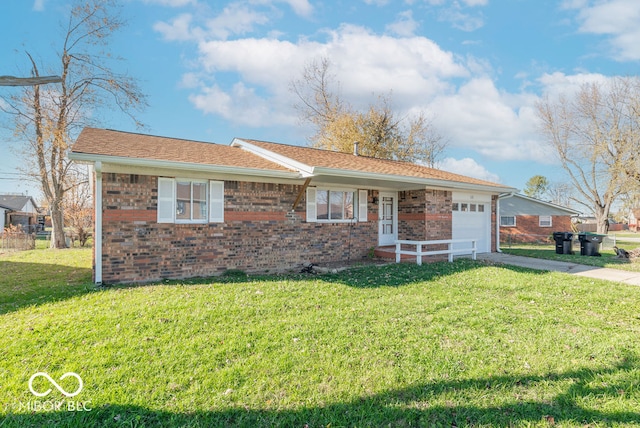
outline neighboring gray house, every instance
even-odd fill
[[[0,213],[2,220],[0,220],[0,233],[9,225],[18,225],[22,226],[22,230],[26,232],[36,232],[38,209],[33,197],[26,195],[5,194],[0,196]]]
[[[519,194],[510,194],[499,198],[499,220],[501,240],[505,241],[509,240],[519,242],[534,242],[545,240],[551,236],[554,231],[572,231],[572,217],[577,216],[581,213],[572,209],[534,198]]]

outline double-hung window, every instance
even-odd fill
[[[352,220],[354,217],[354,191],[317,190],[316,195],[317,219],[320,220]]]
[[[324,188],[310,188],[307,189],[307,221],[312,222],[346,222],[358,220],[359,221],[367,221],[367,190],[347,190]]]
[[[207,185],[206,181],[185,180],[176,180],[176,223],[195,223],[207,221]]]
[[[552,227],[552,216],[539,216],[539,227]]]
[[[158,177],[158,223],[191,223],[224,222],[224,182],[190,179]]]
[[[516,225],[516,217],[514,216],[501,216],[500,219],[500,226],[507,227],[515,227]]]

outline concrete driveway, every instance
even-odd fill
[[[485,260],[498,263],[529,268],[539,270],[562,272],[574,275],[597,279],[612,281],[633,285],[640,286],[640,272],[631,272],[615,269],[589,266],[568,262],[563,262],[519,256],[511,255],[503,253],[484,253],[476,255],[478,260]]]

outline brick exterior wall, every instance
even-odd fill
[[[539,215],[520,215],[516,217],[516,227],[501,226],[500,231],[501,241],[506,243],[511,242],[554,242],[551,235],[556,231],[572,231],[572,225],[570,216],[552,216],[552,227],[539,227]]]
[[[225,181],[225,210],[223,223],[189,224],[157,223],[158,176],[104,173],[102,183],[103,212],[102,279],[104,283],[137,282],[216,275],[230,269],[238,269],[250,273],[272,273],[301,268],[304,263],[320,263],[363,259],[369,255],[371,248],[378,246],[378,190],[368,190],[368,221],[351,223],[306,223],[306,191],[294,212],[291,208],[304,186],[299,185],[234,181]],[[450,239],[452,235],[452,192],[439,190],[398,191],[398,238],[412,240]],[[492,223],[495,231],[495,198],[492,202]]]
[[[369,192],[369,221],[353,223],[305,223],[306,207],[304,197],[294,213],[291,208],[303,186],[297,185],[225,181],[225,223],[189,224],[157,224],[157,176],[104,173],[103,178],[103,216],[102,277],[104,283],[151,281],[166,278],[180,278],[217,275],[228,269],[239,269],[249,273],[276,272],[299,267],[306,262],[319,263],[360,259],[368,255],[370,248],[378,244],[377,204],[372,201],[373,193]]]
[[[452,193],[448,191],[434,190],[416,190],[399,192],[398,207],[398,239],[405,240],[433,240],[452,239]]]

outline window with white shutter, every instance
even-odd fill
[[[368,194],[367,190],[358,190],[358,222],[366,222],[368,219],[368,215],[367,211],[368,207]]]
[[[307,222],[354,222],[360,214],[366,219],[366,191],[362,191],[364,208],[359,208],[357,197],[360,194],[353,190],[341,190],[326,188],[309,187],[307,190]]]
[[[173,223],[175,220],[175,211],[176,213],[175,205],[176,201],[175,194],[175,180],[171,178],[158,177],[158,195],[157,218],[158,223]]]
[[[158,196],[157,219],[158,223],[193,223],[224,222],[224,182],[174,178],[158,177]]]
[[[224,181],[209,181],[209,202],[210,206],[209,221],[215,223],[224,222]]]
[[[308,187],[306,194],[306,204],[307,208],[306,213],[306,222],[317,222],[316,201],[316,188]]]

